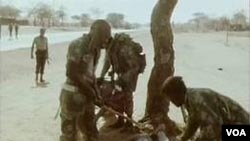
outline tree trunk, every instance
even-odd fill
[[[169,106],[169,100],[167,99],[161,99],[160,93],[161,91],[161,87],[165,79],[174,74],[174,58],[173,39],[173,35],[171,27],[171,23],[170,21],[172,13],[177,2],[177,0],[159,0],[157,4],[155,6],[152,13],[151,18],[151,33],[154,45],[154,65],[152,69],[150,78],[148,84],[148,88],[147,101],[145,115],[151,117],[155,114],[161,112],[163,115],[165,112],[166,118],[168,118],[167,114],[169,110],[168,108]],[[159,100],[163,100],[160,103]]]

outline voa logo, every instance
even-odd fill
[[[228,136],[232,136],[230,135],[235,136],[246,136],[246,133],[244,129],[238,130],[240,129],[226,129],[226,132]]]

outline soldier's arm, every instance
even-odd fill
[[[36,43],[36,38],[34,38],[31,49],[31,58],[33,58],[33,55],[34,47]]]
[[[82,69],[81,65],[83,65],[81,61],[81,55],[76,49],[74,44],[71,44],[69,47],[68,53],[67,56],[67,61],[66,76],[76,83],[82,93],[83,91],[85,95],[86,94],[87,97],[93,98],[94,96],[95,91],[94,90],[91,82],[85,79],[86,77],[82,76],[85,75],[81,73]]]
[[[81,74],[79,69],[80,67],[79,68],[80,63],[78,62],[76,62],[69,60],[68,59],[67,66],[66,76],[75,82],[79,88],[81,92],[87,92],[83,94],[87,94],[85,95],[89,97],[95,96],[93,95],[95,92],[93,88],[92,85],[88,80],[84,79],[83,74]]]
[[[190,114],[188,120],[188,121],[185,132],[184,133],[181,138],[181,141],[185,141],[189,139],[194,135],[197,130],[199,126],[199,121],[195,114],[191,113]]]

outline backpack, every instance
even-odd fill
[[[109,48],[109,52],[111,60],[111,63],[113,67],[115,72],[120,73],[122,73],[128,71],[128,70],[137,68],[139,73],[143,73],[146,66],[146,57],[144,53],[143,52],[143,47],[138,43],[133,41],[131,37],[127,34],[123,33],[116,33],[114,37]]]

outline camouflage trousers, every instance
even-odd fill
[[[76,141],[78,137],[78,131],[80,131],[86,139],[86,141],[95,141],[97,138],[98,132],[95,121],[95,107],[93,103],[93,100],[87,99],[84,95],[77,92],[73,92],[63,89],[62,89],[60,97],[61,113],[60,112],[61,120],[61,131],[62,133],[60,137],[60,141]]]
[[[134,105],[133,98],[133,92],[127,91],[123,91],[123,95],[124,95],[123,99],[121,103],[122,106],[120,110],[122,110],[119,112],[123,113],[124,111],[125,115],[126,113],[128,117],[132,118],[133,114]]]
[[[130,69],[130,70],[124,73],[122,73],[118,75],[117,84],[122,87],[122,92],[121,92],[123,96],[121,103],[123,103],[120,105],[123,105],[121,111],[119,112],[124,112],[129,116],[127,117],[132,117],[134,105],[133,102],[133,93],[136,89],[139,72],[138,74],[138,68],[133,68],[135,69]]]

